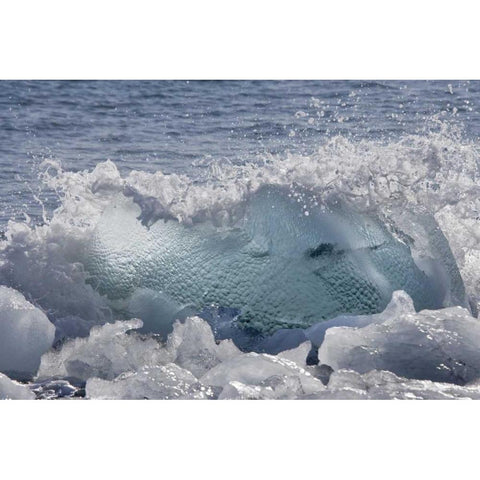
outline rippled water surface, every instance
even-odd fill
[[[475,138],[480,134],[480,82],[452,81],[1,81],[0,86],[0,219],[3,224],[13,216],[21,218],[24,212],[36,218],[40,215],[39,199],[44,201],[48,210],[56,205],[55,196],[40,188],[36,179],[39,165],[45,158],[59,160],[65,169],[74,170],[91,169],[100,161],[112,159],[121,171],[139,170],[188,173],[193,178],[202,176],[205,166],[213,162],[232,162],[238,164],[261,160],[273,154],[311,153],[329,137],[340,135],[355,139],[376,138],[387,140],[409,133],[425,132],[436,128],[435,119],[442,119],[461,124],[465,136]]]

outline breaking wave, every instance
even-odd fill
[[[132,171],[122,175],[113,161],[100,162],[92,171],[66,172],[57,161],[44,161],[40,180],[57,194],[61,205],[50,214],[45,213],[43,225],[10,221],[1,246],[0,284],[20,292],[27,302],[43,312],[55,327],[55,349],[43,354],[39,372],[31,370],[31,376],[39,375],[30,388],[41,396],[47,387],[59,390],[58,382],[74,379],[92,397],[128,397],[148,386],[151,397],[234,398],[277,398],[327,395],[322,380],[326,368],[334,369],[333,378],[350,378],[342,369],[357,370],[348,375],[361,376],[374,369],[391,371],[389,381],[406,388],[421,388],[411,381],[443,381],[464,384],[475,380],[476,358],[461,360],[471,367],[468,375],[434,376],[429,369],[397,369],[384,359],[373,362],[371,352],[367,370],[357,367],[367,360],[343,361],[331,351],[349,343],[344,339],[326,354],[326,338],[331,344],[336,328],[368,328],[380,321],[377,316],[389,302],[399,302],[393,290],[407,290],[407,303],[413,298],[416,309],[437,309],[429,316],[411,309],[394,315],[411,315],[419,323],[452,317],[451,309],[458,309],[462,333],[478,327],[470,320],[477,315],[480,299],[479,144],[463,137],[460,129],[441,122],[430,133],[404,136],[395,141],[354,140],[339,136],[329,139],[310,156],[292,154],[266,157],[240,166],[214,160],[198,169],[198,176]],[[242,324],[242,301],[227,303],[208,298],[200,308],[180,295],[173,299],[166,290],[143,281],[150,269],[137,269],[137,258],[153,256],[160,244],[150,251],[135,240],[136,252],[131,251],[132,240],[140,232],[147,237],[167,223],[178,225],[187,232],[202,231],[204,224],[224,238],[244,220],[253,198],[266,188],[281,189],[304,224],[335,203],[363,218],[374,218],[396,246],[407,251],[412,266],[430,278],[427,297],[436,299],[433,305],[416,302],[417,289],[392,283],[385,297],[371,310],[348,308],[309,322],[285,324],[282,311],[269,309],[268,316],[278,318],[275,328],[257,328],[265,308],[252,311],[250,325]],[[71,370],[65,358],[53,368],[54,359],[75,350],[81,342],[91,342],[95,332],[125,339],[124,343],[139,341],[150,351],[165,349],[155,361],[139,354],[126,363],[107,371],[89,368],[88,355],[77,355]],[[92,245],[98,245],[99,234],[108,222],[116,227],[109,232],[122,256],[117,280],[105,288],[91,262]],[[203,329],[206,324],[217,339],[206,350],[215,361],[205,363],[200,371],[188,365],[203,354],[192,345],[180,355],[172,346],[157,347],[181,329]],[[335,247],[345,252],[337,240],[310,246],[298,239],[302,252],[331,253]],[[201,278],[179,272],[178,291],[186,291]],[[257,240],[249,258],[261,258],[270,247]],[[104,325],[119,320],[130,323],[136,317],[143,321],[110,331]],[[299,349],[293,366],[278,353],[294,348]],[[233,374],[248,367],[265,373],[257,378]],[[116,347],[106,341],[98,350],[106,357],[115,355]],[[444,332],[458,331],[458,325],[440,321],[437,328]],[[378,345],[396,338],[394,330],[379,335]],[[170,390],[154,387],[165,384],[165,378],[177,378]],[[231,339],[235,342],[219,354],[213,350]],[[438,393],[448,387],[431,384],[428,388]],[[303,369],[312,378],[307,381],[295,368]],[[448,366],[446,359],[436,358],[432,362]],[[137,336],[125,333],[130,329],[140,329]],[[354,377],[363,385],[374,380]],[[130,285],[128,272],[138,280]],[[461,343],[456,354],[463,356]],[[55,387],[47,382],[56,377]]]

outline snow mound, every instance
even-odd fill
[[[143,367],[140,371],[123,373],[112,381],[93,378],[87,381],[86,388],[87,397],[93,399],[206,399],[214,397],[212,389],[204,386],[188,371],[172,363],[163,366]]]
[[[36,372],[40,363],[40,358],[52,345],[55,334],[55,328],[44,313],[29,302],[25,298],[19,291],[0,285],[0,370],[13,378],[28,378]]]
[[[318,357],[321,364],[327,364],[335,370],[350,369],[362,374],[374,370],[387,370],[403,377],[415,379],[454,383],[462,385],[480,377],[480,322],[462,307],[452,307],[435,311],[426,310],[416,313],[386,311],[377,317],[375,322],[361,328],[349,327],[337,327],[327,330],[324,340],[319,349]]]
[[[14,381],[9,378],[4,374],[0,373],[0,400],[16,399],[21,400],[31,400],[35,398],[34,393],[29,390],[29,388]]]

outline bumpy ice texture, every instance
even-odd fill
[[[240,323],[261,332],[270,333],[282,327],[307,327],[317,322],[346,313],[357,314],[375,313],[384,309],[394,290],[403,289],[411,295],[418,308],[438,308],[450,303],[462,302],[463,285],[438,262],[432,264],[445,275],[445,289],[437,288],[438,275],[416,264],[407,245],[395,239],[379,219],[355,212],[336,200],[319,207],[317,197],[303,191],[295,197],[288,189],[272,186],[264,186],[251,196],[244,205],[244,212],[233,225],[220,227],[208,221],[193,225],[184,225],[173,219],[158,221],[147,229],[137,218],[141,212],[133,202],[120,195],[112,206],[105,211],[99,223],[85,262],[92,285],[112,299],[128,298],[139,289],[148,289],[162,293],[167,303],[178,304],[173,313],[190,304],[197,310],[212,304],[240,309]]]

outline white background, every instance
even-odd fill
[[[226,1],[203,0],[166,2],[130,1],[2,1],[0,8],[0,78],[5,79],[97,79],[254,79],[479,79],[478,16],[474,2],[380,1]],[[249,479],[357,479],[478,478],[476,439],[479,431],[480,402],[311,401],[227,402],[124,401],[98,402],[67,401],[47,402],[16,402],[0,402],[0,479],[34,478],[131,479],[170,478]]]

